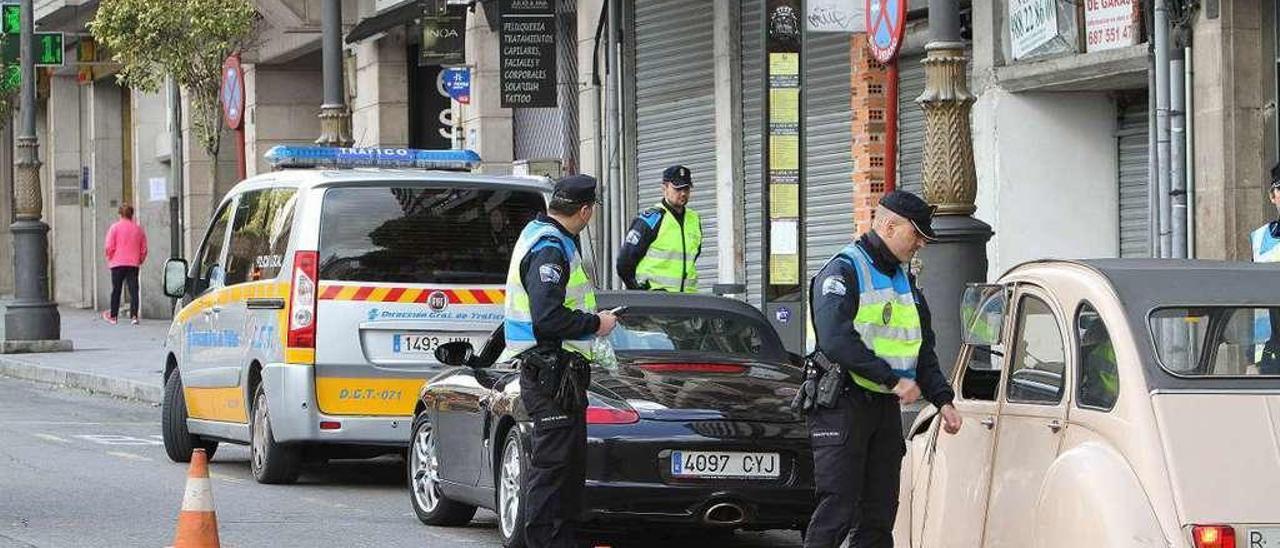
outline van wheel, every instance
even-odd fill
[[[506,435],[497,472],[497,512],[499,520],[498,527],[504,548],[521,548],[525,546],[524,532],[524,479],[527,473],[528,463],[528,454],[523,450],[518,427],[511,427]]]
[[[185,398],[179,371],[175,369],[165,381],[161,414],[162,438],[167,455],[173,462],[182,463],[190,462],[191,456],[195,448],[204,448],[208,458],[212,459],[219,442],[205,440],[189,432],[187,424],[188,413],[185,403]]]
[[[412,432],[412,445],[406,462],[413,509],[419,520],[428,525],[439,526],[461,526],[470,522],[478,509],[474,506],[465,504],[446,498],[440,493],[439,486],[437,446],[427,412],[421,412],[414,419]]]
[[[280,444],[275,441],[272,431],[264,386],[260,383],[255,390],[251,428],[250,461],[252,474],[257,482],[265,484],[288,484],[296,481],[300,472],[301,454],[298,448]]]

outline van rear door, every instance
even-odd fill
[[[505,280],[512,249],[524,225],[544,209],[544,197],[535,189],[489,185],[409,185],[397,183],[384,186],[351,186],[326,189],[321,215],[319,247],[319,286],[315,359],[317,400],[322,412],[337,415],[411,415],[421,384],[441,366],[433,356],[437,345],[454,340],[469,340],[477,348],[502,321]]]

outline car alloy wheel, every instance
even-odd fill
[[[254,470],[260,472],[266,465],[267,441],[269,433],[268,426],[269,419],[267,413],[267,407],[264,402],[255,402],[252,438],[251,441],[251,464]]]
[[[504,447],[501,465],[499,501],[498,513],[502,536],[506,538],[512,538],[516,533],[520,525],[521,483],[521,450],[517,435],[513,435],[508,438]]]
[[[413,495],[418,505],[424,511],[429,512],[434,511],[439,502],[438,483],[438,461],[436,453],[435,440],[431,433],[431,428],[424,427],[418,429],[410,456],[411,462]]]

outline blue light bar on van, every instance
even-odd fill
[[[470,150],[426,150],[402,148],[343,148],[291,145],[277,145],[264,154],[267,161],[273,168],[304,168],[319,167],[342,168],[367,167],[412,168],[451,170],[469,170],[478,167],[481,160],[478,154]]]

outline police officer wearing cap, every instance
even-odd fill
[[[1261,315],[1255,321],[1266,322],[1270,324],[1256,326],[1255,332],[1270,335],[1264,345],[1258,365],[1262,374],[1280,374],[1280,312],[1272,311],[1268,313],[1269,318]],[[1260,263],[1280,263],[1280,220],[1273,220],[1253,231],[1250,235],[1250,240],[1253,262]],[[1271,203],[1280,210],[1280,163],[1271,169],[1271,182],[1268,196]]]
[[[547,213],[538,216],[524,228],[513,250],[506,286],[504,333],[506,345],[504,357],[516,357],[521,362],[521,401],[532,420],[531,456],[526,478],[523,501],[525,544],[531,548],[575,546],[576,523],[582,507],[586,460],[585,389],[588,382],[593,337],[608,335],[617,321],[610,312],[597,312],[594,289],[584,267],[579,236],[592,218],[597,199],[595,178],[578,174],[557,181]],[[567,392],[565,386],[578,387]]]
[[[663,174],[663,198],[661,202],[640,212],[626,234],[616,262],[616,269],[627,289],[657,290],[675,292],[696,292],[698,279],[695,263],[702,250],[702,233],[700,219],[697,213],[688,207],[692,186],[690,170],[681,164],[666,168]]]
[[[815,406],[806,415],[814,460],[817,504],[805,536],[805,547],[836,547],[853,531],[850,547],[893,546],[892,531],[897,510],[901,460],[905,452],[900,405],[912,403],[922,396],[939,409],[945,431],[953,434],[961,428],[961,417],[951,404],[953,393],[935,355],[930,311],[907,266],[913,255],[935,236],[931,226],[933,208],[914,194],[897,190],[884,196],[877,207],[872,230],[833,256],[811,281],[810,298],[818,350],[845,375],[842,392],[832,407]]]

